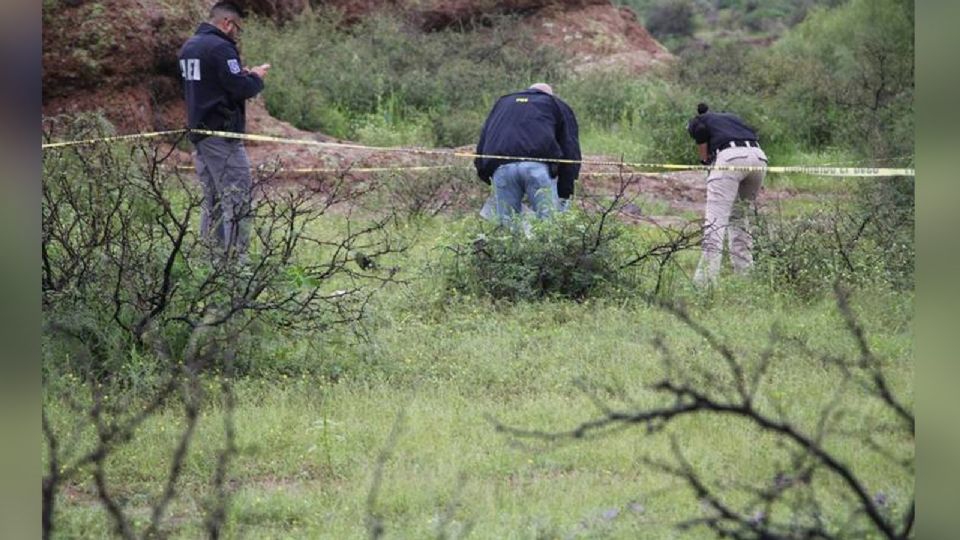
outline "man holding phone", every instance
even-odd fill
[[[241,63],[236,41],[241,29],[242,10],[231,1],[219,1],[210,10],[208,20],[200,24],[195,33],[180,49],[179,59],[186,103],[189,129],[241,133],[245,133],[245,101],[262,92],[269,63],[247,69]],[[251,178],[249,161],[242,140],[192,131],[188,136],[195,147],[195,165],[203,190],[203,201],[200,234],[225,254],[235,253],[244,254],[248,245],[251,208]]]

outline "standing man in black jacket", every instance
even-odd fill
[[[732,266],[739,274],[747,271],[753,266],[752,239],[749,228],[746,206],[755,201],[766,173],[768,158],[760,146],[756,131],[735,114],[724,112],[710,112],[706,103],[699,103],[697,110],[698,114],[687,125],[688,132],[697,144],[701,164],[712,164],[721,168],[711,169],[706,180],[707,194],[702,255],[694,276],[694,282],[700,286],[714,282],[720,270],[725,235],[729,240],[729,250]],[[726,170],[721,167],[744,167],[744,170]]]
[[[498,214],[503,224],[521,211],[521,199],[526,195],[538,217],[545,218],[558,209],[565,209],[574,190],[574,183],[579,173],[581,156],[576,118],[570,107],[554,95],[551,87],[545,83],[536,83],[525,90],[504,96],[498,99],[484,124],[476,150],[476,154],[496,157],[477,157],[474,163],[479,177],[488,184],[492,181]],[[570,160],[574,163],[528,160],[524,157],[529,158]]]
[[[257,95],[264,87],[264,79],[270,66],[266,64],[251,68],[243,67],[235,41],[241,29],[242,11],[230,1],[219,1],[210,10],[208,20],[200,24],[195,33],[180,49],[179,60],[184,87],[189,128],[194,129],[241,133],[245,132],[245,101]],[[190,132],[189,138],[195,146],[195,165],[203,190],[203,202],[200,233],[226,252],[245,253],[249,236],[251,185],[250,166],[242,140]]]

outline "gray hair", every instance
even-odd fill
[[[531,85],[528,89],[536,90],[552,95],[554,94],[552,87],[548,84],[543,82],[538,82]]]

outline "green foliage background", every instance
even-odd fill
[[[245,53],[254,62],[269,61],[275,65],[264,96],[271,113],[300,127],[375,145],[461,146],[475,143],[488,109],[499,95],[520,89],[536,81],[550,81],[578,115],[586,151],[620,153],[627,158],[687,163],[695,158],[684,127],[699,101],[707,101],[713,109],[735,111],[759,130],[761,140],[774,162],[786,163],[809,155],[838,154],[865,164],[911,164],[913,149],[913,3],[905,0],[852,0],[830,9],[814,4],[762,3],[749,10],[736,2],[717,2],[715,9],[774,14],[794,8],[803,10],[804,18],[769,47],[744,46],[741,38],[716,37],[707,48],[680,48],[678,61],[665,69],[640,77],[617,72],[574,74],[557,52],[530,42],[511,17],[499,17],[486,26],[421,33],[397,15],[381,14],[345,28],[335,13],[320,10],[280,27],[266,21],[251,25],[244,39]]]

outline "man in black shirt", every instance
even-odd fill
[[[476,150],[476,154],[502,157],[479,157],[475,159],[475,166],[479,177],[488,184],[492,182],[498,215],[503,224],[521,211],[521,199],[526,195],[533,209],[541,219],[559,208],[565,208],[574,190],[574,183],[579,173],[581,157],[577,122],[573,111],[565,102],[554,96],[552,88],[544,83],[536,83],[526,90],[506,95],[498,99],[484,124]],[[578,163],[565,163],[522,160],[526,158],[573,160]]]
[[[697,143],[701,163],[705,165],[711,164],[717,167],[710,170],[707,180],[707,195],[702,255],[694,276],[695,283],[702,285],[715,281],[720,269],[724,238],[728,233],[731,262],[735,271],[742,272],[749,270],[753,263],[752,252],[752,238],[749,231],[746,206],[755,201],[765,175],[768,159],[759,144],[756,131],[734,114],[709,112],[709,108],[704,102],[698,105],[698,115],[689,121],[687,128],[690,135]],[[749,168],[745,170],[722,170],[728,166]]]
[[[195,33],[182,47],[179,57],[188,117],[188,127],[192,129],[241,133],[245,132],[245,101],[262,92],[269,63],[248,69],[242,66],[236,44],[236,39],[241,27],[241,10],[230,1],[219,1],[212,7],[207,21],[201,23]],[[246,250],[249,235],[251,179],[249,162],[242,140],[193,132],[188,136],[195,146],[195,164],[203,190],[203,202],[201,218],[201,233],[221,249],[242,252]]]

